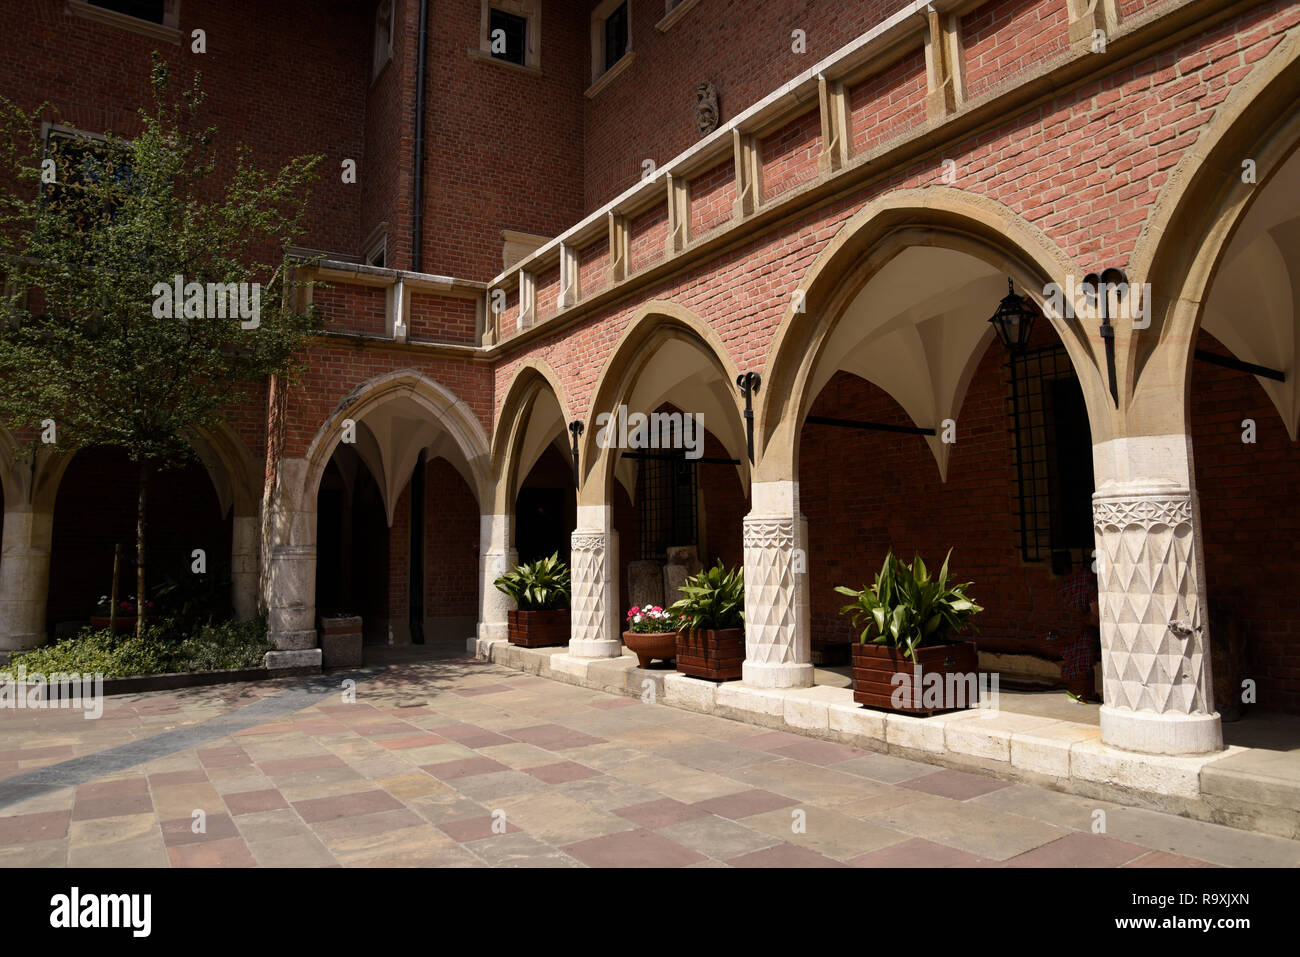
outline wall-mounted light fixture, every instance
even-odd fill
[[[580,480],[579,437],[585,432],[585,426],[581,420],[572,420],[568,427],[572,437],[572,443],[571,450],[575,490],[580,488]]]
[[[1015,293],[1012,279],[1008,278],[1008,295],[1001,300],[997,309],[989,321],[994,327],[1005,348],[1014,355],[1021,353],[1027,348],[1035,318],[1039,314],[1032,302],[1025,297]]]

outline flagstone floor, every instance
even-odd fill
[[[112,697],[98,721],[71,711],[0,710],[0,866],[861,866],[1010,866],[1175,867],[1300,865],[1300,843],[937,767],[559,683],[473,660],[451,647],[405,654],[366,649],[375,666],[326,676]],[[355,681],[355,703],[342,700],[344,681]],[[1097,810],[1104,812],[1105,834],[1092,833]]]

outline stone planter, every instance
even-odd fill
[[[692,677],[721,681],[741,679],[745,653],[744,628],[718,630],[682,631],[676,635],[676,671]]]
[[[114,634],[127,634],[134,633],[136,626],[136,619],[135,615],[127,616],[118,615],[115,620],[107,616],[93,616],[89,619],[91,627],[101,630],[107,630],[110,626],[110,621],[113,620]]]
[[[320,645],[322,652],[322,668],[346,667],[357,667],[363,665],[363,641],[362,618],[358,616],[347,617],[322,617],[319,621]]]
[[[508,610],[508,643],[530,648],[566,645],[570,641],[571,622],[569,609],[530,611]]]
[[[639,668],[649,668],[653,659],[658,659],[666,663],[675,657],[677,652],[677,632],[635,633],[629,631],[623,633],[623,644],[637,656]]]
[[[904,657],[902,649],[887,645],[853,643],[852,648],[852,673],[854,701],[861,705],[912,714],[928,714],[971,707],[978,703],[978,653],[974,641],[959,641],[940,645],[918,648],[915,661]]]

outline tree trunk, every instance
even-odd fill
[[[142,460],[139,468],[138,485],[136,544],[137,572],[136,597],[136,610],[137,618],[136,631],[137,637],[142,636],[146,620],[146,564],[145,559],[146,537],[146,514],[148,479],[148,464]]]

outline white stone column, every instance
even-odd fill
[[[568,654],[579,657],[616,657],[621,654],[622,640],[619,628],[618,549],[617,532],[612,528],[611,509],[608,505],[579,506],[577,510],[577,527],[571,537],[572,566],[571,571],[571,637]]]
[[[316,531],[315,496],[304,495],[308,463],[301,459],[282,459],[278,464],[276,480],[271,499],[267,505],[266,566],[263,580],[269,621],[269,638],[278,650],[267,654],[267,668],[289,668],[319,666],[321,659],[315,622]]]
[[[15,504],[4,511],[2,537],[0,541],[0,650],[6,651],[31,649],[46,642],[46,608],[48,593],[53,520],[53,511],[33,509],[29,506]]]
[[[232,563],[231,598],[235,618],[239,621],[247,621],[256,617],[259,580],[259,569],[258,560],[260,532],[258,515],[235,515],[232,524]]]
[[[797,481],[755,482],[752,491],[753,508],[744,520],[744,548],[746,661],[742,664],[744,683],[767,688],[810,687],[813,683],[809,622],[809,589],[807,569],[807,522],[800,512]]]
[[[480,547],[480,610],[477,636],[484,640],[506,639],[507,635],[507,612],[514,607],[514,602],[493,584],[498,577],[515,567],[518,561],[517,552],[513,546],[513,518],[507,514],[486,514],[481,516]]]
[[[1094,446],[1094,469],[1097,480],[1093,509],[1096,544],[1105,703],[1100,715],[1103,744],[1144,753],[1193,754],[1222,750],[1220,719],[1214,707],[1198,508],[1191,481],[1191,439],[1183,434],[1112,439]]]

